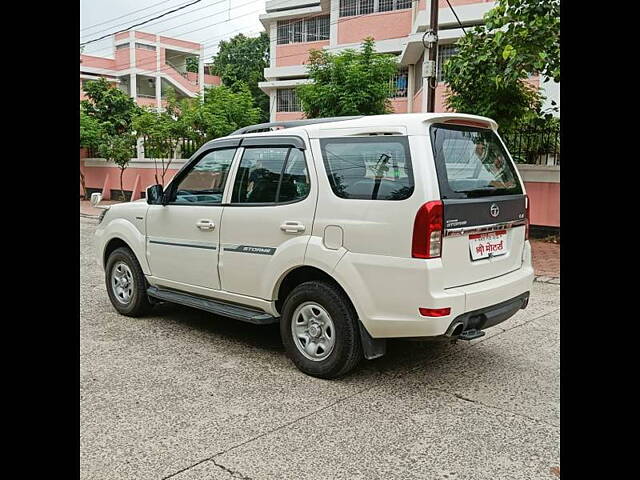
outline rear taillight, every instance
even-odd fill
[[[412,258],[436,258],[441,256],[443,232],[443,203],[440,201],[430,201],[421,206],[416,215],[414,223],[412,249]]]
[[[526,208],[525,217],[525,240],[528,240],[529,236],[530,216],[530,201],[528,195],[525,195],[525,210]]]

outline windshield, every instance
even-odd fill
[[[514,167],[497,136],[492,130],[452,125],[432,125],[430,134],[442,198],[467,198],[483,196],[522,194],[522,189]]]

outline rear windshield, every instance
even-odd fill
[[[382,136],[378,137],[368,137],[334,138],[322,139],[320,143],[325,167],[332,190],[339,197],[347,199],[376,200],[404,200],[412,195],[414,188],[413,174],[407,138],[403,136]]]
[[[522,189],[513,164],[497,136],[492,130],[471,127],[452,125],[433,125],[430,130],[431,140],[442,198],[468,198],[486,196],[523,194]]]

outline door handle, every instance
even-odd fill
[[[197,228],[207,231],[209,230],[213,230],[215,228],[215,224],[210,220],[204,219],[203,220],[199,220],[196,224]]]
[[[280,227],[280,229],[286,233],[300,233],[305,231],[305,227],[302,223],[295,221],[285,221]]]

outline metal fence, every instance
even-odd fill
[[[541,126],[530,124],[528,125],[523,125],[508,132],[501,132],[501,136],[510,152],[516,163],[560,166],[560,125],[545,126]]]
[[[204,142],[204,140],[180,139],[173,153],[172,158],[183,159],[187,159],[191,157]],[[144,158],[159,158],[166,157],[166,148],[159,149],[151,144],[147,136],[143,136]]]

